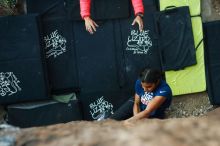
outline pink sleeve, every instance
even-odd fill
[[[90,8],[91,0],[80,0],[80,13],[82,18],[84,18],[86,16],[90,16]]]
[[[137,13],[141,13],[140,12],[144,14],[144,10],[143,1],[141,0],[132,0],[132,3],[134,10],[136,16]]]

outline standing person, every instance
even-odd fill
[[[125,122],[147,118],[164,118],[165,114],[165,110],[170,106],[172,99],[172,93],[171,89],[167,83],[162,79],[162,74],[159,70],[153,69],[144,69],[141,73],[135,84],[135,91],[134,100],[130,99],[120,108],[112,115],[111,114],[110,119],[120,120],[124,120],[127,119]]]
[[[91,4],[91,0],[80,0],[80,13],[82,18],[85,22],[85,27],[87,31],[91,34],[92,34],[97,30],[95,29],[99,26],[96,24],[96,22],[91,19],[90,8]],[[132,24],[133,25],[135,25],[137,22],[139,26],[139,30],[142,31],[143,29],[143,22],[142,18],[144,14],[144,10],[143,1],[141,0],[130,0],[132,1],[133,9],[134,7],[135,16],[136,16]]]

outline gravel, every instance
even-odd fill
[[[166,112],[167,117],[170,118],[180,118],[193,117],[197,117],[205,115],[208,112],[213,110],[218,106],[212,106],[210,102],[208,96],[206,92],[204,92],[200,93],[187,95],[176,96],[173,98],[173,102],[171,106]]]

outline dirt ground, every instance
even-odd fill
[[[196,117],[201,116],[212,110],[216,108],[216,106],[211,105],[207,94],[206,92],[202,92],[200,93],[191,94],[185,95],[175,96],[173,99],[173,101],[170,108],[168,109],[167,113],[167,117],[170,118],[181,118],[193,116]]]

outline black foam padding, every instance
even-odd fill
[[[94,18],[95,20],[112,19],[127,18],[129,17],[129,13],[130,1],[128,0],[93,0],[91,4],[91,11],[93,15],[94,13]]]
[[[91,0],[91,17],[95,20],[100,20],[113,19],[124,18],[128,18],[130,14],[129,11],[130,5],[130,1],[128,0]],[[69,19],[74,20],[81,20],[79,0],[66,0],[66,7]]]
[[[72,100],[71,99],[69,103],[60,103],[56,101],[52,100],[48,101],[36,102],[21,104],[11,105],[7,107],[8,113],[8,123],[15,126],[20,126],[18,127],[24,128],[38,126],[42,126],[60,123],[66,123],[71,121],[82,120],[82,115],[80,107],[80,104],[78,100]]]
[[[82,20],[80,13],[80,7],[79,0],[65,0],[65,8],[67,12],[68,19],[71,20]]]
[[[173,70],[179,70],[183,69],[188,66],[191,66],[196,64],[196,50],[194,44],[194,40],[192,30],[192,26],[191,19],[189,11],[189,7],[179,7],[177,8],[171,8],[157,13],[156,16],[156,21],[155,26],[156,24],[158,28],[159,40],[159,47],[162,64],[162,67],[164,71]]]
[[[41,38],[43,42],[43,47],[45,51],[45,56],[46,56],[49,78],[50,84],[53,94],[62,94],[74,92],[78,91],[78,81],[75,57],[75,49],[73,39],[74,39],[73,34],[73,26],[72,22],[67,19],[67,14],[65,10],[65,4],[64,0],[50,0],[46,1],[42,0],[38,1],[32,0],[28,0],[27,3],[28,12],[33,13],[31,12],[36,12],[41,14],[42,33]]]
[[[86,31],[84,27],[84,23],[80,22],[74,22],[74,27],[75,49],[76,49],[79,80],[79,85],[81,92],[110,91],[120,90],[121,81],[121,77],[123,74],[121,67],[121,54],[116,52],[121,50],[115,46],[114,28],[113,21],[104,21],[101,23],[99,23],[100,26],[95,33],[91,35]]]
[[[47,99],[49,98],[49,91],[48,87],[47,76],[45,68],[45,60],[43,50],[41,49],[40,32],[39,28],[38,15],[24,15],[20,16],[10,16],[0,17],[0,26],[1,24],[0,33],[0,45],[1,43],[0,52],[0,104],[8,104],[20,102]]]
[[[213,105],[220,105],[220,92],[219,88],[220,84],[220,35],[219,37],[220,31],[220,21],[212,21],[214,22],[210,22],[204,23],[204,27],[205,43],[205,61],[206,77],[207,89],[209,97],[210,100]]]
[[[42,21],[43,33],[42,37],[43,41],[43,46],[45,51],[47,63],[49,78],[52,90],[53,93],[58,94],[68,93],[75,92],[78,90],[78,76],[76,60],[75,48],[73,40],[73,26],[71,22],[66,19],[66,18],[67,17],[50,19],[50,17],[45,17]]]
[[[159,7],[158,0],[143,0],[145,14],[149,12],[157,11]]]
[[[38,13],[42,15],[42,16],[46,15],[50,17],[57,17],[55,18],[61,17],[66,15],[65,6],[65,1],[63,0],[36,0],[38,1],[34,0],[26,0],[27,13],[29,14],[34,13]]]
[[[74,22],[74,36],[79,76],[79,86],[83,92],[110,91],[119,91],[121,87],[129,89],[133,91],[134,83],[138,76],[140,71],[145,67],[161,68],[160,63],[160,59],[157,48],[157,41],[155,38],[155,33],[153,19],[153,14],[154,10],[146,10],[144,18],[145,31],[141,35],[138,30],[137,23],[135,27],[130,26],[134,18],[133,16],[128,19],[97,21],[100,26],[94,34],[90,35],[86,30],[83,22]],[[126,50],[127,48],[128,37],[132,37],[131,30],[138,32],[138,39],[142,39],[144,34],[145,40],[140,41],[149,48],[148,53],[144,53],[141,49],[145,48],[142,45],[138,53],[134,54],[135,51],[130,50]],[[155,7],[154,2],[145,4],[150,5]]]
[[[149,12],[145,13],[144,20],[144,28],[143,32],[140,32],[137,24],[134,26],[131,25],[134,18],[120,20],[119,26],[121,31],[121,41],[117,42],[120,43],[122,47],[123,55],[124,66],[126,77],[125,82],[124,84],[129,86],[129,88],[133,90],[135,82],[139,75],[140,71],[144,68],[148,67],[149,68],[156,68],[160,70],[161,70],[161,66],[157,42],[154,23],[153,22],[154,17],[153,16],[154,12],[152,11],[147,11]]]
[[[132,95],[129,91],[122,90],[120,91],[110,91],[112,92],[107,91],[89,92],[84,92],[86,93],[81,92],[79,95],[79,99],[80,99],[82,105],[83,113],[84,120],[97,120],[103,116],[105,116],[107,119],[112,114],[126,102]]]

